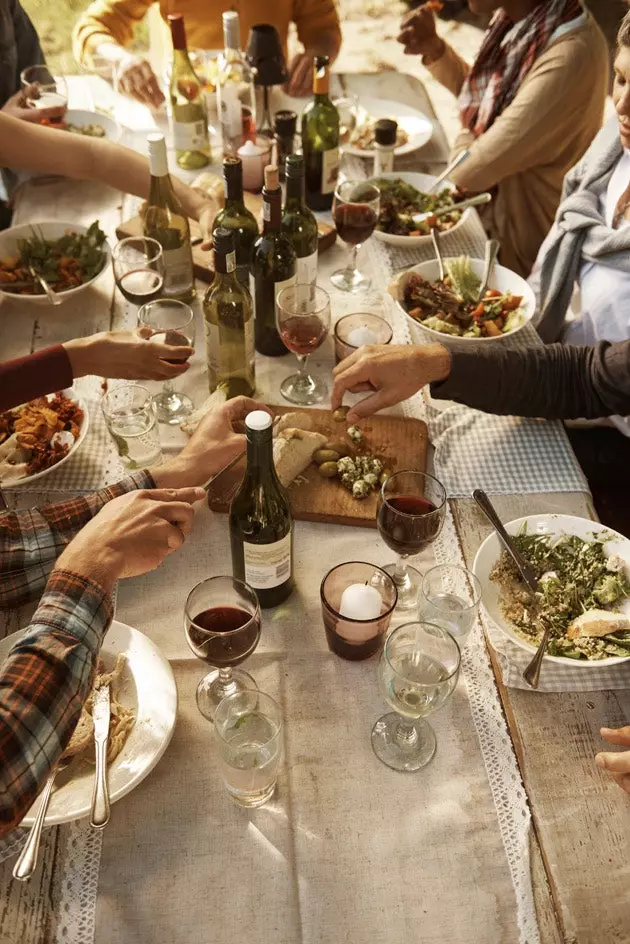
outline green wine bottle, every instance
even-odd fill
[[[281,356],[287,353],[276,326],[276,311],[277,297],[282,289],[296,282],[296,253],[288,238],[281,232],[282,214],[281,202],[282,196],[279,185],[278,168],[269,164],[265,169],[265,186],[263,190],[263,231],[256,241],[253,251],[250,278],[250,290],[254,302],[255,324],[255,347],[259,353],[269,356]]]
[[[180,167],[189,170],[199,169],[207,165],[210,159],[210,149],[203,83],[196,76],[188,55],[183,14],[177,13],[168,15],[173,45],[173,56],[169,86],[169,114],[177,162]]]
[[[297,284],[315,285],[317,278],[318,252],[318,226],[316,218],[306,205],[305,198],[304,161],[302,155],[290,155],[286,161],[286,195],[284,211],[282,219],[282,231],[290,241],[296,253],[297,259]]]
[[[223,173],[225,189],[225,206],[216,216],[213,226],[213,233],[219,228],[227,228],[234,233],[236,257],[236,271],[238,279],[249,289],[249,277],[253,246],[259,234],[258,225],[254,216],[245,205],[243,197],[243,177],[241,160],[237,157],[228,157],[223,160]]]
[[[245,476],[230,508],[230,532],[233,576],[244,581],[256,591],[261,607],[273,607],[284,601],[293,590],[293,522],[287,493],[277,477],[273,459],[272,418],[264,411],[254,411],[246,416],[247,464]]]
[[[325,56],[316,56],[314,60],[313,90],[315,99],[306,106],[302,115],[302,148],[304,156],[306,180],[306,200],[309,207],[316,211],[327,210],[331,208],[339,171],[339,146],[340,124],[339,113],[329,97],[329,58]]]
[[[234,233],[226,228],[218,228],[213,233],[215,276],[204,297],[203,304],[206,350],[210,394],[218,388],[224,390],[228,399],[241,395],[252,396],[255,388],[254,322],[252,304],[249,292],[236,278],[236,258]]]

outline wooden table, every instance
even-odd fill
[[[630,809],[628,797],[595,769],[593,757],[603,746],[598,732],[601,725],[618,726],[630,718],[630,693],[624,692],[549,695],[507,689],[497,683],[530,802],[535,829],[531,845],[533,881],[542,943],[619,944],[630,940],[630,871],[627,849]],[[109,271],[91,292],[57,311],[20,309],[20,317],[7,318],[5,305],[0,307],[0,348],[3,357],[12,357],[76,335],[120,326],[124,314]],[[7,865],[0,867],[0,882],[8,891],[0,917],[0,941],[45,944],[57,941],[55,915],[58,893],[52,872],[60,865],[53,854],[44,855],[45,865],[28,885],[7,884]],[[97,216],[109,235],[128,213],[128,199],[93,185],[61,181],[43,186],[29,185],[22,193],[18,210],[19,220],[60,217],[88,223]],[[561,512],[590,517],[592,508],[587,494],[556,494],[497,496],[493,499],[502,519],[507,520],[532,512]],[[431,111],[423,86],[413,77],[388,73],[378,76],[340,76],[342,90],[395,99]],[[469,565],[489,528],[471,501],[459,500],[452,503],[459,539]],[[436,138],[415,168],[435,171],[445,155],[445,141],[438,124]],[[3,635],[24,624],[25,614],[4,614],[0,626]],[[514,927],[477,944],[516,941]],[[62,856],[55,828],[47,833],[46,844]],[[514,907],[506,898],[497,902],[497,909]],[[499,896],[511,894],[503,885]],[[461,941],[468,941],[463,924]],[[131,930],[127,942],[136,941]],[[415,940],[412,929],[407,940]],[[350,935],[342,939],[354,944]]]

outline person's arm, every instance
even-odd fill
[[[73,381],[73,373],[69,357],[62,345],[57,345],[26,356],[17,358],[0,364],[0,412],[8,410],[33,398],[70,387]]]
[[[455,50],[438,35],[435,13],[429,4],[425,3],[406,14],[401,23],[400,33],[396,40],[404,46],[405,55],[422,56],[422,63],[432,74],[435,78],[455,95],[459,95],[465,79],[471,70],[469,64],[459,56]]]
[[[454,48],[444,41],[442,53],[438,58],[423,57],[423,64],[435,78],[455,96],[459,96],[465,80],[472,69],[470,64],[459,55]]]
[[[310,94],[312,83],[313,57],[317,55],[328,55],[332,63],[338,55],[341,45],[341,32],[339,19],[334,0],[296,0],[293,11],[293,19],[297,28],[298,37],[305,50],[295,56],[289,66],[289,81],[287,87],[287,93],[298,98]]]
[[[96,52],[98,45],[107,44],[125,48],[132,42],[135,28],[143,19],[152,3],[152,0],[94,0],[81,15],[77,21],[72,34],[73,53],[78,63],[87,68],[91,68],[91,55]]]

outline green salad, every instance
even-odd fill
[[[463,197],[458,191],[445,188],[436,193],[421,192],[401,179],[377,178],[372,182],[379,188],[381,195],[379,220],[376,228],[384,233],[403,236],[417,236],[430,235],[431,224],[441,231],[445,231],[453,227],[461,218],[461,214],[455,206]],[[419,224],[414,222],[413,215],[418,213],[433,212],[453,206],[453,212]]]

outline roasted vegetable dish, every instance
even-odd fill
[[[73,123],[62,120],[58,121],[53,121],[49,119],[41,119],[40,125],[65,131],[90,137],[105,138],[107,133],[103,125],[93,123],[82,125],[77,125]]]
[[[80,435],[84,414],[78,403],[61,392],[49,397],[40,397],[12,410],[0,414],[0,484],[6,484],[52,467],[66,456]]]
[[[473,272],[467,256],[445,261],[446,275],[443,281],[430,282],[417,273],[410,273],[404,286],[403,301],[405,309],[409,315],[424,326],[444,334],[468,338],[482,338],[497,337],[512,332],[524,323],[525,315],[522,309],[522,297],[492,289],[486,291],[482,300],[477,301],[482,280]]]
[[[376,178],[373,182],[381,191],[380,211],[377,230],[393,235],[406,236],[429,236],[433,225],[440,231],[447,231],[460,221],[462,214],[457,209],[457,203],[466,198],[461,192],[447,188],[431,194],[419,190],[399,178]],[[444,209],[453,206],[453,212],[437,217],[431,217],[420,223],[414,222],[413,215]]]
[[[27,239],[18,239],[16,252],[0,259],[0,289],[23,295],[45,295],[44,289],[31,272],[31,268],[46,281],[54,292],[60,292],[77,287],[93,279],[103,268],[106,258],[104,249],[105,235],[96,220],[85,233],[68,232],[56,239],[45,239],[36,227],[32,227],[32,235]]]

